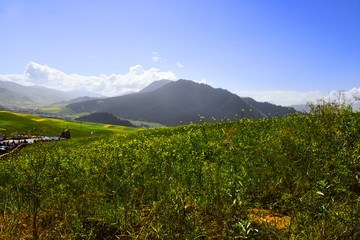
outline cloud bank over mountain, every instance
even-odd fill
[[[290,106],[288,105],[304,104],[309,101],[314,101],[317,99],[323,98],[324,97],[320,91],[308,91],[304,92],[298,91],[294,91],[272,90],[274,91],[269,90],[267,91],[235,91],[234,93],[240,96],[247,97],[251,97],[258,101],[264,102],[268,102],[279,105]]]
[[[319,91],[293,91],[275,90],[273,91],[269,90],[267,91],[232,91],[236,94],[243,97],[249,97],[253,98],[258,101],[263,102],[268,102],[279,105],[285,106],[298,105],[305,104],[311,101],[315,102],[320,99],[331,100],[338,100],[339,96],[339,91],[331,91],[328,95],[324,95]],[[353,102],[355,96],[360,97],[360,88],[353,88],[348,91],[341,91],[346,99]]]
[[[162,79],[176,80],[176,77],[174,73],[170,71],[166,72],[162,72],[156,68],[152,68],[145,70],[140,64],[129,68],[129,72],[125,74],[114,74],[108,75],[102,74],[98,76],[84,76],[76,74],[67,74],[54,68],[39,64],[31,61],[26,67],[23,74],[14,74],[0,75],[0,80],[16,82],[17,83],[28,86],[36,85],[64,91],[85,91],[103,95],[106,96],[116,96],[131,91],[138,91],[154,81]]]
[[[98,76],[86,76],[75,74],[68,74],[46,65],[42,65],[31,61],[26,67],[23,74],[12,74],[0,75],[0,80],[15,82],[27,86],[31,86],[36,85],[64,91],[74,91],[92,93],[95,95],[101,95],[110,97],[121,95],[128,92],[135,92],[142,89],[154,81],[163,79],[174,80],[178,79],[174,72],[168,71],[161,71],[157,68],[144,69],[141,65],[137,65],[130,67],[128,72],[124,74],[113,74],[109,75],[101,74]],[[304,104],[310,101],[315,101],[322,98],[329,99],[335,99],[339,96],[337,91],[330,92],[326,95],[319,91],[301,91],[269,90],[249,91],[238,89],[229,89],[234,93],[242,97],[250,97],[261,102],[268,102],[279,105],[287,106],[300,104]],[[345,98],[351,100],[355,96],[360,96],[360,88],[354,88],[344,92]],[[209,84],[207,80],[204,78],[200,80],[193,80],[196,82]],[[156,53],[153,53],[156,60],[159,60],[160,56]],[[178,63],[178,68],[183,67],[181,63]]]

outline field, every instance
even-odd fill
[[[360,238],[359,210],[360,198],[360,114],[352,112],[349,107],[333,104],[312,105],[312,112],[301,116],[296,114],[290,117],[256,120],[243,119],[237,122],[210,123],[100,135],[77,137],[65,141],[41,143],[27,147],[11,157],[0,160],[0,239],[165,239],[356,239]]]
[[[15,113],[8,112],[4,111],[0,111],[0,132],[5,136],[11,136],[15,134],[27,135],[29,129],[32,136],[60,136],[63,130],[67,128],[71,129],[73,138],[74,137],[88,136],[91,130],[96,134],[111,134],[115,132],[119,133],[124,132],[128,130],[133,130],[133,129],[125,127],[115,125],[107,126],[103,124],[92,123],[76,121],[70,121],[59,119],[44,118],[37,116]]]

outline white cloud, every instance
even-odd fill
[[[335,100],[339,100],[341,97],[340,95],[344,95],[342,96],[344,98],[349,101],[355,100],[354,99],[354,97],[360,97],[360,88],[352,88],[351,90],[347,91],[332,91],[326,98],[326,99]]]
[[[54,68],[32,62],[30,62],[26,67],[23,74],[12,74],[0,75],[0,80],[15,82],[27,86],[36,85],[66,91],[85,91],[108,96],[115,96],[132,91],[138,91],[154,81],[162,79],[177,80],[176,76],[172,71],[163,72],[156,68],[145,69],[140,65],[130,67],[128,72],[124,74],[114,74],[108,75],[102,74],[98,76],[84,76],[76,74],[67,74]],[[285,106],[301,104],[305,104],[310,101],[315,101],[319,99],[334,100],[338,99],[338,91],[331,92],[327,95],[323,95],[320,91],[287,91],[283,90],[273,91],[232,91],[236,94],[242,97],[251,97],[258,101],[271,103]],[[352,100],[354,96],[360,97],[360,88],[355,88],[343,92],[345,99]],[[209,84],[205,77],[195,82]]]
[[[297,91],[290,91],[278,90],[272,91],[234,91],[234,93],[242,97],[251,97],[257,101],[264,102],[268,102],[279,105],[285,106],[306,104],[310,101],[315,102],[320,99],[331,100],[338,100],[339,95],[339,91],[333,91],[327,95],[323,95],[320,91],[303,91],[305,92]],[[360,88],[354,88],[348,91],[343,91],[344,97],[349,101],[353,101],[355,96],[360,97]]]
[[[183,65],[181,63],[177,62],[177,67],[179,68],[183,68]]]
[[[290,91],[278,90],[272,91],[234,91],[234,93],[242,97],[251,97],[257,101],[264,102],[269,102],[278,105],[287,106],[292,105],[305,104],[309,101],[314,101],[323,97],[320,91],[309,91],[305,92],[295,91]]]
[[[66,91],[78,91],[76,90],[92,92],[106,96],[116,96],[131,91],[137,91],[154,81],[162,79],[176,80],[177,79],[174,73],[170,71],[166,72],[162,72],[156,68],[151,68],[145,71],[142,66],[138,65],[130,67],[129,72],[123,75],[121,74],[113,74],[109,75],[102,74],[98,76],[84,76],[76,74],[66,74],[54,68],[32,62],[30,62],[26,67],[23,74],[14,74],[0,75],[0,80],[10,81],[29,86],[36,85]]]
[[[200,80],[194,80],[194,82],[198,83],[209,84],[206,79],[207,78],[203,78]]]
[[[6,75],[0,75],[0,80],[3,81],[7,81],[19,83],[19,84],[27,86],[32,85],[25,81],[25,79],[24,75],[20,74],[8,74]]]
[[[154,62],[157,62],[158,61],[160,57],[158,53],[157,52],[153,52],[153,54],[152,58]]]

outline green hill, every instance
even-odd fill
[[[2,214],[0,239],[27,239],[40,237],[46,239],[244,239],[359,239],[360,233],[359,219],[360,179],[360,114],[338,106],[322,105],[314,108],[308,115],[296,115],[292,117],[255,120],[244,120],[227,123],[202,124],[137,131],[121,134],[76,138],[54,144],[42,143],[29,146],[6,160],[0,160],[0,209]]]
[[[67,128],[71,129],[72,137],[88,136],[91,130],[95,134],[110,134],[118,132],[124,132],[128,130],[132,130],[133,128],[126,127],[114,125],[93,123],[76,121],[57,119],[44,118],[36,116],[23,114],[13,113],[4,111],[0,111],[0,132],[5,136],[11,136],[15,134],[19,134],[26,135],[30,129],[31,135],[38,136],[60,136],[62,130]]]
[[[104,113],[96,112],[98,113],[93,113],[89,115],[83,116],[76,119],[74,120],[81,121],[92,122],[99,123],[116,125],[130,127],[137,127],[134,125],[126,120],[122,120],[118,118],[112,114],[108,113]]]

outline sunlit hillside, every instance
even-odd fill
[[[92,130],[95,135],[100,134],[107,134],[124,132],[128,130],[132,130],[136,128],[131,128],[115,125],[101,124],[77,121],[59,119],[45,118],[37,116],[24,114],[14,113],[4,111],[0,111],[0,132],[5,136],[11,136],[15,134],[27,135],[29,130],[31,135],[36,136],[60,136],[63,130],[69,128],[71,131],[73,137],[88,136]]]
[[[343,106],[323,104],[312,108],[312,112],[304,116],[296,115],[265,120],[242,120],[235,122],[191,125],[129,132],[104,136],[83,137],[57,142],[41,143],[29,146],[18,153],[0,161],[0,208],[2,215],[0,222],[0,238],[83,239],[302,239],[356,239],[360,238],[359,212],[360,184],[360,113],[355,113]]]

